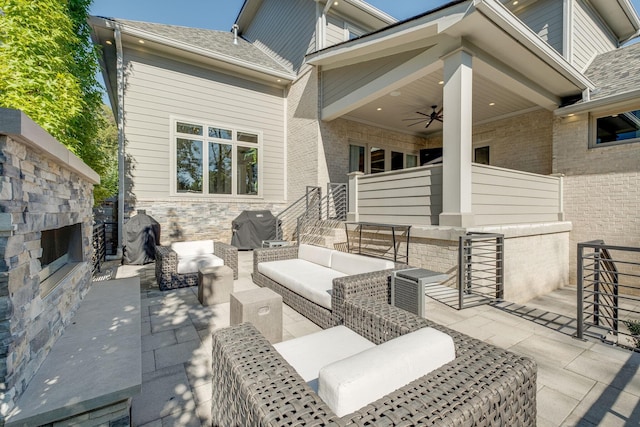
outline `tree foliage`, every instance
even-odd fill
[[[104,178],[111,165],[103,163],[110,157],[103,154],[106,148],[101,138],[109,121],[104,114],[101,98],[102,90],[96,79],[98,69],[97,52],[90,38],[90,27],[87,22],[88,12],[91,0],[0,0],[0,106],[21,110],[77,155]],[[100,200],[100,195],[96,193],[96,200]]]

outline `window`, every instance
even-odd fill
[[[175,174],[174,179],[176,194],[207,195],[231,195],[254,196],[259,195],[259,169],[260,133],[186,121],[174,121]]]
[[[357,143],[349,145],[349,172],[359,171],[367,174],[371,174],[394,170],[399,170],[418,166],[418,158],[417,154],[403,152],[388,148],[384,148],[374,147],[365,143],[361,145]]]
[[[488,165],[490,164],[490,149],[489,145],[484,147],[479,147],[474,149],[474,161],[475,163]]]
[[[640,141],[640,110],[634,110],[620,113],[597,117],[593,120],[594,126],[594,136],[592,146],[596,146],[620,143],[636,142]]]
[[[365,146],[350,145],[349,160],[349,172],[353,172],[357,171],[365,173]]]
[[[365,34],[364,30],[350,23],[346,22],[345,23],[345,27],[347,40],[352,40],[360,37]]]

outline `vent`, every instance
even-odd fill
[[[424,317],[425,311],[425,302],[426,286],[441,282],[449,278],[448,274],[441,273],[419,268],[399,270],[393,272],[391,280],[391,304],[421,317]]]

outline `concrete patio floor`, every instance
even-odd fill
[[[533,321],[505,310],[501,307],[483,306],[458,311],[428,298],[426,314],[428,318],[479,339],[533,358],[538,364],[538,426],[640,426],[640,354],[592,341],[582,341],[572,338],[562,327],[557,328],[553,322]],[[143,427],[210,425],[211,383],[211,331],[229,325],[229,303],[208,307],[200,306],[197,297],[197,287],[164,292],[159,291],[154,276],[154,264],[143,266],[118,266],[115,279],[140,275],[141,285],[143,383],[141,393],[134,397],[132,404],[132,425]],[[290,308],[284,306],[283,340],[315,332],[321,329]],[[532,307],[553,312],[554,308],[570,305],[575,294],[571,289],[559,291],[531,303]],[[252,251],[240,251],[239,256],[239,278],[234,283],[234,291],[256,288],[251,279]]]

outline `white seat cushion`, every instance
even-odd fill
[[[214,254],[214,244],[213,240],[198,240],[200,241],[195,241],[175,242],[171,244],[171,249],[177,253],[179,258],[182,257],[190,257],[198,255],[209,254]]]
[[[317,380],[320,369],[324,366],[375,346],[376,345],[345,326],[338,326],[273,345],[283,357],[299,374],[317,392]]]
[[[331,308],[331,292],[334,278],[346,276],[345,274],[302,259],[291,259],[285,260],[258,263],[258,271],[276,282],[315,303],[330,310]]]
[[[182,274],[197,273],[200,268],[206,267],[210,267],[223,266],[225,262],[220,258],[212,254],[203,254],[194,256],[180,257],[178,258],[177,273]]]
[[[451,337],[432,328],[423,328],[328,365],[320,370],[318,380],[318,394],[339,417],[349,414],[421,377],[455,359],[455,347]]]
[[[321,247],[305,244],[300,244],[298,251],[298,258],[317,264],[321,266],[327,267],[331,268],[331,259],[333,250],[327,248]]]
[[[395,266],[394,262],[389,260],[380,259],[337,251],[333,252],[331,262],[331,268],[337,271],[350,275],[366,273],[394,268]]]

